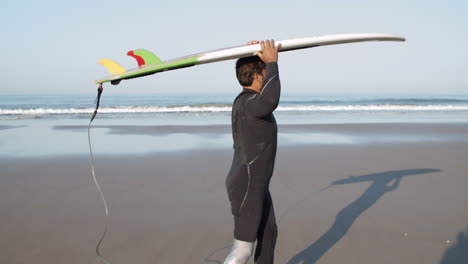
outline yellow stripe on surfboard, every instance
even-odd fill
[[[106,67],[111,75],[117,75],[122,74],[126,72],[126,69],[124,68],[116,62],[112,60],[108,59],[102,59],[98,61],[98,63]]]

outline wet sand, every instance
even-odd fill
[[[347,125],[305,128],[300,126],[294,128],[334,133],[369,134],[376,138],[383,134],[396,136],[420,135],[421,140],[387,142],[383,140],[351,144],[309,144],[289,146],[280,146],[271,187],[279,228],[275,263],[466,263],[468,232],[468,139],[468,125],[434,124],[370,124],[361,126]],[[57,155],[42,157],[0,157],[0,222],[0,263],[97,263],[94,250],[106,221],[110,224],[108,234],[102,245],[102,253],[113,263],[222,263],[232,239],[232,220],[224,186],[232,155],[231,149],[120,155],[103,154],[95,157],[96,171],[110,208],[110,217],[105,219],[102,202],[91,178],[88,155]],[[120,129],[112,132],[126,134],[130,130]],[[171,133],[171,128],[165,128],[164,133]],[[191,133],[204,133],[201,128]],[[151,133],[143,128],[139,133]]]

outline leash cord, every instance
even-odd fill
[[[91,124],[95,117],[97,113],[99,106],[101,96],[103,89],[101,84],[98,89],[98,94],[95,101],[96,108],[90,121],[88,127],[88,140],[90,155],[90,159],[91,171],[94,183],[101,197],[104,206],[106,219],[105,224],[104,230],[98,243],[95,249],[97,255],[99,259],[108,264],[113,264],[103,256],[100,251],[100,247],[105,237],[107,232],[108,226],[107,220],[109,216],[109,211],[108,206],[101,188],[99,184],[95,173],[94,158],[92,149],[91,138]]]

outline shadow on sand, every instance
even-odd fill
[[[468,263],[468,228],[461,232],[457,235],[457,240],[452,246],[448,248],[444,254],[440,263],[443,264],[464,264]]]
[[[399,170],[360,176],[354,176],[333,182],[332,185],[340,185],[364,182],[371,182],[371,184],[360,197],[341,210],[336,216],[335,221],[328,231],[323,234],[317,241],[297,254],[288,261],[287,264],[311,264],[315,263],[342,238],[344,237],[350,228],[360,215],[376,203],[385,193],[394,191],[399,185],[402,178],[408,176],[431,173],[441,171],[438,169],[408,169],[406,170]]]

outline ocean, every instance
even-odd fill
[[[413,95],[393,94],[389,95],[349,94],[283,94],[279,106],[275,112],[276,117],[287,123],[334,123],[349,122],[352,116],[352,122],[403,122],[408,121],[415,122],[462,122],[467,121],[468,113],[468,95],[452,95],[448,94],[428,95]],[[105,91],[102,96],[98,117],[102,119],[141,119],[152,118],[164,124],[181,124],[226,123],[229,119],[232,102],[237,94],[187,94],[137,95],[117,95],[109,94]],[[4,123],[11,123],[6,120],[32,119],[76,119],[80,120],[89,118],[94,110],[95,95],[0,95],[0,120]]]
[[[319,144],[335,145],[341,144],[436,142],[443,140],[467,140],[463,135],[449,135],[443,139],[415,131],[408,133],[397,133],[392,129],[378,132],[355,133],[343,130],[344,125],[359,126],[366,124],[419,123],[423,124],[446,123],[468,123],[468,95],[400,95],[340,94],[283,94],[275,115],[279,128],[278,143],[280,147],[288,145]],[[91,135],[93,148],[96,154],[128,155],[155,152],[172,152],[202,149],[232,149],[232,138],[230,128],[230,114],[231,106],[236,94],[201,94],[117,95],[104,91],[97,116],[92,124]],[[89,155],[87,128],[95,106],[95,94],[87,95],[0,95],[0,156],[9,156]],[[314,125],[334,125],[320,128]]]

